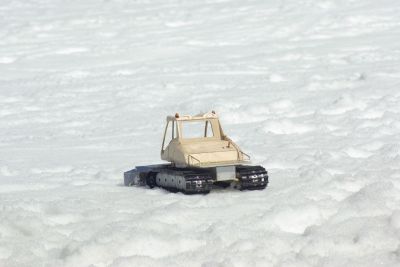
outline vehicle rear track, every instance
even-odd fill
[[[217,187],[217,179],[213,175],[212,171],[208,169],[192,168],[188,169],[188,168],[183,169],[170,166],[165,166],[146,173],[138,173],[139,178],[145,176],[145,184],[152,188],[157,186],[173,192],[182,192],[186,194],[205,194],[210,192],[213,188]],[[241,190],[260,190],[265,189],[268,184],[268,175],[266,170],[261,166],[254,166],[238,165],[236,168],[236,174],[237,180],[233,184],[234,188]]]

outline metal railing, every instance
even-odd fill
[[[239,162],[250,161],[250,156],[247,154],[241,151],[237,152],[240,153],[242,155],[242,159],[238,156],[236,160],[224,161],[217,161],[215,162],[211,161],[203,162],[191,154],[188,155],[188,161],[189,165],[195,166],[199,166],[216,164],[220,165],[221,164],[232,164],[236,162]],[[207,152],[210,153],[214,153],[212,152]]]
[[[251,157],[247,154],[242,151],[240,151],[242,155],[243,159],[244,160],[246,161],[250,161]],[[244,156],[248,158],[246,159],[244,159],[243,155]]]

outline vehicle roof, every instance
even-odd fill
[[[218,119],[218,116],[214,113],[216,112],[210,112],[206,113],[201,113],[193,116],[191,115],[180,115],[177,113],[176,112],[175,116],[169,116],[167,117],[167,121],[184,121],[199,120],[214,119]]]

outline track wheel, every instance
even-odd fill
[[[241,181],[239,178],[239,181],[235,181],[233,184],[233,188],[238,190],[242,191],[244,190],[242,184],[241,185]]]
[[[156,185],[156,179],[157,173],[153,172],[151,172],[147,175],[146,179],[146,183],[150,188],[154,188]]]

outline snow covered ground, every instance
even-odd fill
[[[306,0],[254,1],[227,0],[211,1],[153,0],[68,1],[52,0],[1,0],[0,5],[0,266],[286,266],[400,266],[400,2],[396,0]],[[122,173],[138,165],[158,162],[165,116],[177,112],[191,114],[216,109],[226,132],[252,157],[254,163],[264,165],[270,172],[270,185],[266,190],[253,192],[219,191],[203,196],[187,196],[164,191],[122,186]]]

